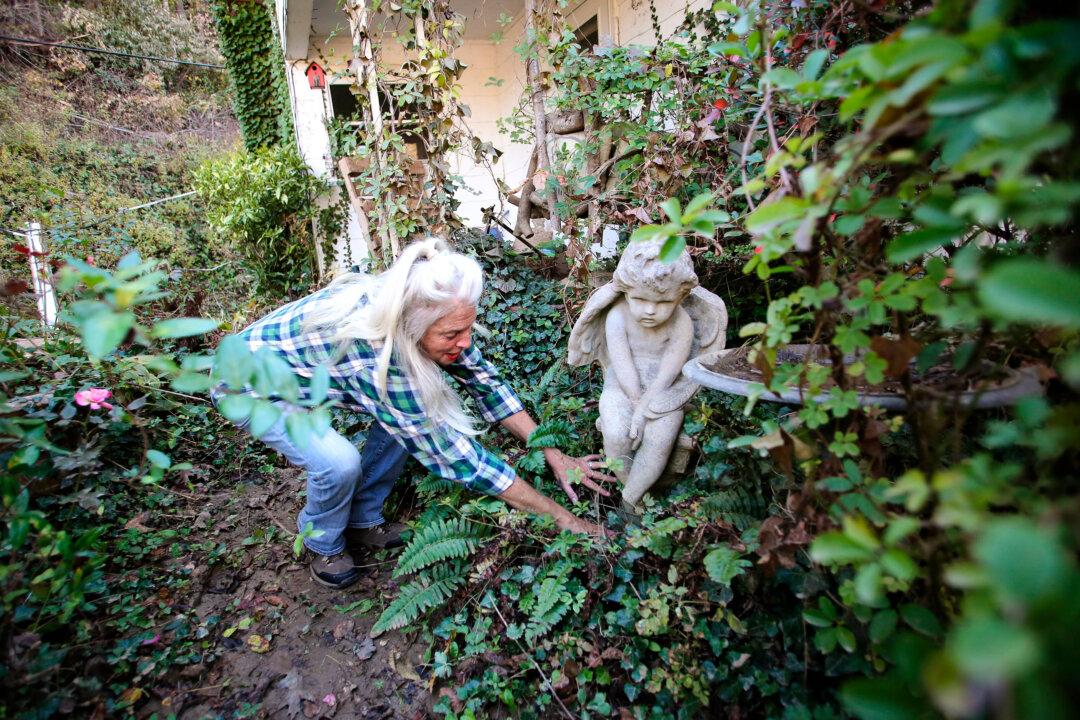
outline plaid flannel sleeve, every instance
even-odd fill
[[[461,383],[477,403],[482,416],[487,422],[494,423],[502,420],[524,409],[524,405],[510,386],[505,381],[494,366],[483,357],[474,343],[452,364],[445,369]]]
[[[517,476],[506,462],[483,447],[474,439],[447,426],[438,426],[421,411],[416,390],[411,381],[396,368],[391,367],[387,380],[387,399],[380,398],[368,372],[354,375],[353,384],[357,402],[363,405],[389,433],[405,446],[408,452],[436,476],[462,484],[470,490],[496,496],[509,488]]]

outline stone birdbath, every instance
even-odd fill
[[[713,352],[692,358],[684,364],[682,372],[688,378],[700,385],[735,395],[750,396],[753,388],[763,383],[761,372],[747,360],[750,347],[740,347]],[[943,398],[954,398],[964,407],[989,408],[1010,405],[1023,398],[1041,394],[1044,389],[1032,370],[1004,368],[990,379],[978,382],[976,386],[964,388],[959,393],[943,385],[938,394]],[[855,387],[859,404],[865,406],[878,406],[891,410],[903,410],[907,408],[907,399],[899,382],[889,381],[880,385]],[[778,352],[777,361],[783,363],[804,362],[809,354],[816,353],[815,362],[830,364],[825,346],[789,345]],[[758,396],[761,400],[799,405],[804,403],[804,393],[799,387],[791,387],[779,393],[765,391]],[[916,382],[927,383],[932,390],[934,379],[932,369],[926,378],[915,377]]]

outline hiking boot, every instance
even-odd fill
[[[347,528],[345,532],[346,544],[353,548],[367,550],[391,549],[400,547],[405,544],[401,536],[408,528],[403,523],[391,522],[369,528]]]
[[[323,586],[335,589],[343,589],[353,584],[359,579],[360,573],[356,568],[352,557],[346,550],[331,556],[325,556],[309,551],[311,555],[309,568],[312,579]]]

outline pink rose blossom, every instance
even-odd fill
[[[94,410],[102,409],[111,410],[113,406],[106,401],[111,395],[111,391],[103,388],[90,388],[76,392],[74,398],[77,405],[82,406],[88,406]]]

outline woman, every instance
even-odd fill
[[[298,519],[298,528],[313,527],[303,542],[311,553],[310,572],[316,583],[335,588],[347,587],[359,578],[349,548],[399,546],[401,525],[384,523],[382,507],[409,453],[437,476],[460,483],[473,490],[497,496],[514,508],[552,516],[559,528],[585,533],[602,534],[600,527],[580,519],[517,477],[507,462],[483,448],[475,439],[480,429],[446,379],[450,375],[473,397],[485,422],[498,422],[523,442],[537,426],[514,392],[470,342],[482,285],[482,272],[476,260],[448,249],[441,241],[431,239],[409,245],[388,271],[378,276],[347,274],[321,291],[277,309],[240,333],[252,351],[268,346],[287,362],[303,384],[320,364],[327,366],[331,379],[330,397],[346,407],[372,414],[374,421],[362,454],[344,437],[332,429],[300,449],[285,433],[285,415],[259,439],[307,471],[307,502]],[[597,470],[599,456],[572,458],[555,449],[545,449],[546,460],[570,498],[577,500],[569,482],[571,469],[579,471],[582,484],[602,494],[609,494],[589,479],[613,480]]]

